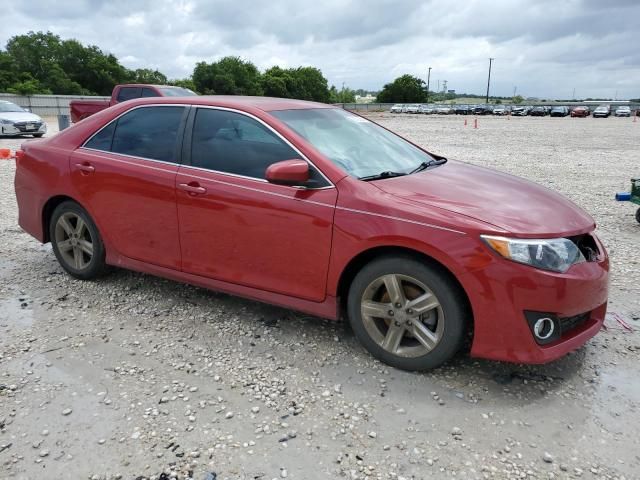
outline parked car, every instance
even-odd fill
[[[30,135],[37,138],[43,137],[47,130],[47,124],[37,115],[32,113],[13,103],[8,101],[0,100],[0,136],[19,136]]]
[[[622,106],[618,106],[615,111],[615,117],[630,117],[631,115],[631,110],[629,106],[624,105]]]
[[[568,107],[564,106],[555,106],[551,108],[550,112],[550,116],[553,117],[564,117],[568,115],[569,115],[569,111]]]
[[[590,115],[590,111],[588,107],[582,106],[577,106],[571,110],[571,117],[580,117],[584,118],[589,116]]]
[[[511,115],[514,116],[524,116],[528,115],[529,111],[530,111],[531,107],[518,105],[517,106],[513,106],[511,110]]]
[[[473,107],[473,114],[480,115],[487,115],[492,113],[493,109],[491,105],[482,104],[478,104]]]
[[[450,359],[467,340],[471,343],[471,356],[526,363],[546,363],[582,346],[601,329],[607,307],[609,260],[590,216],[559,193],[515,176],[434,155],[368,120],[331,105],[279,98],[213,96],[140,99],[123,102],[45,140],[25,143],[16,154],[15,189],[21,227],[41,242],[50,242],[61,267],[70,275],[83,280],[96,278],[111,264],[334,319],[344,310],[356,336],[375,357],[392,366],[410,370],[431,369]]]
[[[503,105],[498,105],[493,108],[493,110],[492,114],[502,116],[507,115],[511,112],[510,111],[507,106]]]
[[[593,117],[596,118],[600,117],[601,118],[605,118],[610,116],[611,114],[611,109],[610,105],[606,104],[608,105],[601,105],[596,108],[593,113]]]
[[[547,109],[543,106],[535,106],[530,112],[531,117],[532,116],[546,116],[548,113]]]
[[[415,114],[419,113],[420,104],[410,104],[408,105],[406,105],[406,107],[404,111],[407,113]]]
[[[436,107],[435,113],[439,114],[443,114],[446,115],[454,113],[454,109],[451,106],[447,105],[440,105]]]
[[[402,113],[404,110],[405,106],[402,104],[396,104],[392,106],[390,110],[390,113]]]
[[[430,104],[424,105],[424,104],[419,106],[419,113],[424,114],[433,114],[435,111],[435,106]]]
[[[470,113],[470,109],[468,105],[456,105],[454,109],[454,113],[456,114],[463,115],[467,115]]]
[[[196,93],[186,88],[174,86],[142,84],[122,84],[114,87],[110,100],[72,100],[69,105],[70,111],[71,121],[75,123],[96,113],[109,107],[121,102],[137,98],[158,97],[195,96]]]

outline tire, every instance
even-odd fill
[[[35,138],[39,138],[43,137],[44,134],[42,133],[38,133],[40,134],[33,134],[34,139]]]
[[[72,276],[79,279],[86,280],[94,279],[104,274],[107,270],[104,244],[97,228],[90,216],[81,206],[72,201],[65,201],[56,207],[49,223],[49,235],[55,255],[62,268]]]
[[[347,310],[351,326],[360,343],[376,358],[393,367],[405,370],[426,370],[436,368],[452,358],[462,346],[467,333],[468,303],[460,288],[442,271],[409,256],[400,256],[381,257],[366,265],[355,277],[349,289]],[[402,297],[389,293],[393,290],[402,292]],[[392,295],[396,297],[398,303],[391,302]]]
[[[636,212],[635,217],[637,222],[640,223],[640,208],[638,208],[638,210]]]

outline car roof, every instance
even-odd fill
[[[304,109],[331,108],[337,108],[333,105],[302,100],[271,97],[247,96],[219,95],[212,95],[210,96],[165,97],[151,97],[129,100],[128,104],[132,105],[157,104],[185,104],[234,108],[245,110],[257,109],[267,112],[281,110]]]

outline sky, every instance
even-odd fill
[[[44,1],[32,0],[28,2],[3,2],[0,48],[13,36],[31,31],[51,31],[65,39],[72,38],[114,54],[126,68],[157,68],[171,78],[189,77],[198,61],[211,62],[229,55],[239,56],[254,63],[262,70],[274,65],[285,67],[312,66],[319,67],[332,85],[377,90],[398,76],[408,73],[426,80],[428,67],[432,67],[430,86],[433,91],[446,79],[448,90],[482,94],[486,92],[489,57],[495,58],[492,69],[491,95],[510,96],[515,92],[525,97],[570,99],[575,89],[576,98],[594,97],[623,99],[640,97],[640,0],[370,0],[366,1],[332,0],[85,0]]]

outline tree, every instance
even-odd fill
[[[356,103],[356,91],[344,87],[338,91],[335,86],[331,86],[329,91],[330,97],[330,103]]]
[[[186,79],[173,79],[168,81],[167,83],[168,85],[177,86],[191,90],[195,92],[197,91],[197,89],[192,79],[188,78],[184,78]]]
[[[245,61],[238,57],[225,57],[217,62],[209,64],[202,62],[197,63],[193,73],[193,81],[198,91],[202,93],[209,94],[246,95],[262,95],[262,88],[260,82],[260,73],[253,63]]]
[[[512,98],[512,103],[516,104],[520,104],[524,101],[524,97],[521,96],[521,95],[517,95]]]
[[[425,91],[423,86],[425,82],[419,78],[406,74],[397,78],[392,82],[384,85],[383,89],[377,96],[377,101],[381,103],[419,103],[424,101]]]
[[[133,76],[132,81],[136,83],[166,85],[168,81],[167,77],[156,69],[157,70],[153,70],[146,68],[140,68],[132,72]]]

